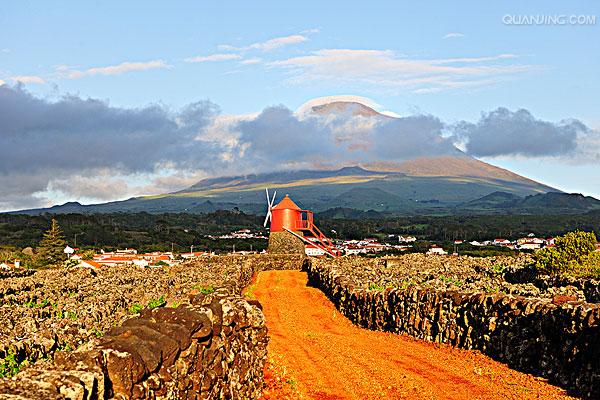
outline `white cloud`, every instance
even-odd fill
[[[240,61],[240,64],[247,65],[251,65],[258,64],[262,62],[262,59],[257,57],[253,58],[251,58]]]
[[[62,76],[68,79],[78,79],[86,76],[103,75],[117,75],[133,71],[141,71],[155,69],[163,69],[171,67],[163,60],[159,59],[145,62],[126,62],[116,65],[101,67],[95,67],[84,70],[74,70],[64,66],[57,67],[57,72]]]
[[[5,80],[4,82],[1,78],[0,80],[0,86],[5,84]]]
[[[222,54],[214,54],[206,56],[198,56],[190,58],[187,58],[183,61],[191,63],[212,62],[217,62],[231,60],[239,59],[242,57],[237,54],[224,53]]]
[[[501,54],[496,56],[486,57],[473,57],[453,58],[437,60],[432,60],[432,63],[437,64],[441,64],[464,63],[478,63],[491,61],[502,60],[515,59],[519,57],[514,54],[506,53],[508,54]]]
[[[248,45],[249,46],[238,47],[230,45],[220,45],[217,47],[221,50],[232,51],[241,51],[256,50],[260,51],[265,52],[271,51],[289,45],[303,43],[309,39],[304,35],[297,34],[282,37],[278,37],[267,40],[262,42],[258,42]]]
[[[27,83],[44,84],[46,81],[42,78],[38,76],[15,76],[8,78],[15,82]]]
[[[491,57],[455,58],[430,60],[422,59],[411,59],[397,55],[392,51],[386,50],[321,49],[305,56],[294,57],[269,63],[269,67],[286,69],[290,75],[289,83],[304,84],[311,82],[341,84],[348,86],[367,85],[372,88],[396,92],[400,90],[411,90],[417,93],[435,92],[445,90],[488,85],[505,80],[514,75],[535,70],[534,66],[511,63],[517,56],[510,54],[503,54]]]
[[[465,35],[461,33],[457,32],[452,32],[443,36],[443,39],[458,38],[464,37]]]

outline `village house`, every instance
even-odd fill
[[[312,244],[306,244],[305,249],[305,254],[308,256],[316,256],[316,257],[325,255],[325,251],[322,249]]]
[[[19,260],[15,260],[14,263],[12,263],[4,262],[0,263],[0,269],[11,270],[16,268],[20,268],[21,265]]]
[[[94,269],[98,269],[102,267],[103,266],[99,263],[95,261],[91,260],[80,260],[79,264],[76,266],[78,267]]]
[[[410,236],[405,236],[407,237],[402,236],[398,236],[398,241],[401,243],[409,243],[414,242],[417,240],[416,237]]]
[[[432,245],[429,249],[426,254],[431,255],[447,255],[447,252],[441,247],[436,245]]]

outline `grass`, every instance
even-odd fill
[[[138,303],[133,303],[130,308],[129,311],[130,314],[139,314],[142,310],[147,309],[149,310],[160,307],[164,307],[167,303],[165,296],[166,295],[162,295],[160,298],[156,299],[152,299],[148,302],[146,306],[144,306]]]
[[[163,295],[158,299],[153,299],[148,302],[146,308],[148,309],[152,309],[166,305],[166,303],[165,296]]]
[[[49,305],[50,303],[50,301],[46,299],[43,300],[39,303],[32,299],[22,305],[28,308],[43,308]]]
[[[19,362],[16,357],[16,355],[13,349],[10,347],[4,359],[0,359],[0,378],[8,378],[12,377],[18,373],[25,362]]]
[[[496,274],[501,274],[506,270],[507,266],[502,264],[495,264],[491,267],[491,271]]]
[[[255,283],[250,285],[244,290],[243,295],[244,297],[251,300],[255,300],[256,298],[254,291],[258,285]]]
[[[58,347],[58,350],[68,352],[74,351],[73,350],[72,346],[68,343],[64,343]]]
[[[133,303],[129,310],[130,314],[139,314],[144,308],[145,307],[138,303]]]
[[[454,284],[454,285],[459,287],[463,285],[464,283],[463,281],[442,275],[438,279],[443,282],[447,284]]]
[[[202,286],[200,285],[196,285],[192,287],[194,288],[192,289],[199,290],[201,294],[210,294],[214,292],[215,291],[215,287],[212,285]]]
[[[371,283],[369,286],[369,290],[384,291],[385,289],[384,287],[379,285],[375,283]]]
[[[102,337],[104,335],[102,331],[97,328],[93,328],[92,331],[93,334],[98,338]]]
[[[77,320],[78,316],[76,312],[72,311],[68,311],[63,315],[67,318],[73,320]]]

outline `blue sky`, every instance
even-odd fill
[[[462,120],[476,122],[482,113],[504,107],[510,110],[526,109],[537,119],[556,123],[565,119],[577,119],[594,131],[600,130],[600,78],[600,4],[593,1],[489,1],[367,2],[310,1],[296,2],[153,2],[141,1],[88,3],[79,1],[45,2],[5,2],[0,18],[0,81],[12,86],[19,80],[30,94],[51,101],[67,94],[107,101],[111,106],[129,109],[156,104],[173,111],[200,100],[208,100],[218,106],[222,115],[237,115],[261,112],[265,107],[281,104],[293,110],[314,97],[344,94],[363,96],[400,115],[428,113],[451,125]],[[482,159],[565,190],[600,196],[600,179],[597,175],[598,159],[593,157],[501,154]],[[510,25],[505,20],[526,15],[592,16],[598,20],[592,24]],[[74,198],[93,201],[100,198],[49,191],[46,195],[51,202]],[[129,183],[149,178],[137,173],[123,177]],[[600,143],[595,135],[590,143]]]

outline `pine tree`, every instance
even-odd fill
[[[66,258],[64,251],[66,246],[66,242],[56,219],[52,219],[52,224],[50,229],[44,233],[44,236],[39,246],[40,250],[40,260],[43,265],[48,265],[57,264],[65,260]]]

